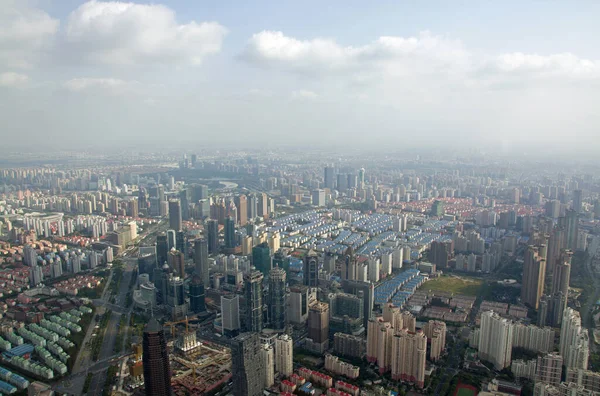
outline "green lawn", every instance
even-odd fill
[[[475,392],[474,391],[470,389],[460,388],[459,390],[458,388],[457,396],[475,396]]]
[[[479,294],[483,281],[480,279],[461,277],[449,276],[443,276],[436,279],[431,280],[425,283],[422,287],[423,290],[442,291],[471,296],[476,296]]]

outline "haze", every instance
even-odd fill
[[[152,2],[50,1],[0,0],[0,91],[1,145],[8,149],[113,147],[117,143],[124,146],[172,146],[235,145],[245,147],[288,145],[377,147],[477,147],[497,152],[536,148],[546,153],[566,152],[593,153],[598,147],[600,68],[599,25],[600,3],[592,1],[566,2],[418,2],[310,1],[296,2],[172,1]]]

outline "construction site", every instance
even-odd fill
[[[187,318],[178,322],[170,322],[165,324],[171,327],[171,339],[168,344],[172,352],[170,356],[172,376],[173,395],[204,394],[213,391],[231,379],[231,354],[228,348],[206,341],[201,342],[197,340],[195,328],[191,328]],[[181,324],[185,324],[185,328],[182,328]]]

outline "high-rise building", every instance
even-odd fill
[[[368,322],[371,316],[374,305],[374,284],[370,282],[359,281],[355,280],[345,280],[341,282],[344,293],[350,293],[359,296],[362,291],[362,296],[364,305],[363,312],[363,324],[364,328],[368,331]]]
[[[163,264],[167,262],[169,249],[167,235],[157,235],[156,240],[156,250],[158,265],[158,267],[162,267]]]
[[[285,328],[286,320],[286,308],[287,304],[286,297],[286,273],[282,268],[276,267],[270,271],[269,276],[268,305],[268,314],[271,328],[278,330],[282,330]]]
[[[362,358],[366,351],[366,345],[363,337],[338,332],[334,334],[334,350],[336,354],[353,358]]]
[[[567,297],[569,288],[570,278],[571,264],[572,252],[564,249],[561,253],[558,263],[555,267],[553,278],[552,287],[552,293],[553,295],[558,292],[560,292]]]
[[[168,253],[168,257],[167,261],[169,265],[176,273],[181,279],[185,279],[185,261],[183,253],[177,250],[172,250]]]
[[[512,323],[508,320],[503,318],[493,311],[488,311],[481,314],[481,326],[479,336],[479,359],[491,362],[498,371],[510,366],[511,362],[513,332]]]
[[[38,256],[36,249],[32,246],[30,245],[26,245],[23,249],[23,260],[25,264],[32,267],[37,264],[37,260]]]
[[[180,200],[176,199],[171,199],[168,204],[169,210],[169,223],[170,229],[177,231],[182,231],[182,217],[181,204]]]
[[[324,169],[324,187],[329,189],[332,190],[335,188],[335,168],[331,166],[326,166]],[[313,203],[314,205],[314,200]]]
[[[325,190],[321,189],[314,189],[312,193],[312,205],[315,206],[320,207],[324,207],[326,203],[325,200]]]
[[[566,211],[565,221],[566,227],[566,248],[575,251],[577,250],[579,229],[579,222],[578,213],[571,209]]]
[[[453,252],[454,250],[454,244],[452,240],[443,242],[437,241],[432,241],[430,249],[431,255],[430,259],[431,263],[435,264],[437,268],[447,268]]]
[[[303,278],[304,284],[310,287],[318,287],[318,281],[319,263],[318,256],[316,252],[311,249],[304,258],[303,269]]]
[[[167,236],[168,250],[175,249],[177,249],[177,242],[176,235],[176,231],[172,229],[170,229],[166,231]]]
[[[192,280],[189,285],[189,290],[190,308],[191,312],[196,313],[201,313],[206,312],[204,284],[201,278],[197,273],[192,278]]]
[[[275,367],[277,372],[286,377],[289,377],[293,372],[293,341],[291,337],[286,334],[281,334],[275,341]]]
[[[176,249],[183,253],[184,257],[187,257],[187,246],[186,242],[185,233],[184,231],[180,231],[176,232],[176,244],[177,248]]]
[[[201,239],[197,239],[194,243],[194,261],[196,274],[201,278],[204,288],[208,288],[210,285],[209,260],[208,259],[208,244],[207,239],[203,238]]]
[[[427,338],[422,331],[413,332],[403,329],[394,334],[390,347],[391,351],[391,374],[393,380],[397,380],[413,382],[419,388],[423,388],[424,384],[426,364]]]
[[[577,214],[582,213],[583,209],[583,193],[581,189],[575,189],[577,190],[573,190],[573,201],[572,208]]]
[[[189,189],[185,188],[180,191],[179,196],[181,208],[181,213],[183,221],[184,220],[189,220],[190,218],[190,201],[191,193]]]
[[[424,329],[423,329],[426,336],[430,340],[430,359],[435,362],[435,361],[439,360],[440,357],[445,348],[446,340],[446,326],[445,322],[433,320],[431,320],[425,324]]]
[[[430,212],[431,216],[440,217],[444,215],[444,202],[439,200],[435,200],[433,204]]]
[[[234,396],[261,396],[264,388],[264,373],[263,362],[261,358],[261,345],[258,333],[242,333],[231,341],[232,369],[233,392]]]
[[[308,339],[310,339],[314,350],[322,353],[328,348],[329,332],[329,306],[327,303],[317,302],[309,307],[308,320]]]
[[[252,263],[256,269],[262,273],[265,277],[268,276],[272,268],[272,263],[271,252],[269,246],[267,242],[264,242],[252,248]]]
[[[170,311],[173,320],[179,320],[184,318],[187,313],[188,306],[185,297],[185,291],[183,279],[177,276],[171,276],[166,281],[163,277],[163,287],[166,287],[166,303]]]
[[[330,326],[331,332],[335,333],[339,332],[356,335],[360,334],[364,332],[363,320],[364,316],[363,312],[364,308],[363,293],[359,291],[359,296],[347,293],[337,293],[330,296]]]
[[[169,358],[166,341],[163,329],[155,319],[151,318],[144,330],[143,335],[143,358],[142,356],[145,393],[149,396],[168,396],[172,395],[171,382],[171,374]]]
[[[533,246],[529,246],[525,253],[523,268],[523,277],[521,293],[521,300],[533,308],[538,309],[540,299],[544,291],[544,285],[546,266],[546,262],[544,258],[540,257],[538,248]]]
[[[218,225],[218,221],[213,219],[207,221],[207,230],[208,250],[209,254],[217,254],[219,251]]]
[[[231,294],[232,295],[225,295],[221,296],[221,301],[222,323],[223,333],[227,335],[235,335],[240,330],[241,326],[240,319],[239,300],[239,296]]]
[[[560,385],[561,379],[563,360],[559,354],[553,353],[549,353],[542,356],[537,357],[537,367],[535,379],[535,382],[542,382],[554,385]]]
[[[348,247],[345,252],[341,259],[341,280],[357,280],[357,274],[358,266],[356,258],[353,251],[352,247]]]
[[[36,263],[35,262],[31,268],[30,275],[30,285],[33,287],[38,285],[43,282],[44,278],[43,276],[42,267],[40,266]]]
[[[311,299],[312,297],[316,298],[308,287],[301,285],[299,286],[294,286],[290,288],[290,293],[288,297],[288,306],[287,319],[290,323],[297,324],[305,323],[308,318],[308,309],[312,302]]]
[[[246,331],[261,332],[263,328],[263,290],[262,283],[264,278],[262,273],[258,271],[254,271],[244,276],[244,281],[246,308],[246,314],[244,326]]]
[[[240,226],[244,226],[247,224],[248,218],[248,208],[246,196],[242,194],[243,195],[236,196],[234,199],[235,204],[237,208],[237,212],[238,220]]]
[[[274,349],[272,345],[268,344],[262,344],[260,351],[260,357],[263,370],[262,374],[265,388],[271,387],[274,383],[275,365]]]
[[[226,249],[234,249],[236,246],[235,224],[235,220],[231,217],[226,217],[224,225],[224,240]]]
[[[576,369],[580,368],[585,370],[588,368],[589,348],[589,340],[588,331],[582,327],[581,318],[580,313],[570,308],[566,308],[564,312],[561,327],[559,351],[563,359],[563,363],[567,369],[571,368]]]
[[[563,227],[557,227],[552,230],[549,238],[547,252],[547,273],[554,274],[554,271],[557,264],[560,256],[560,252],[565,248],[565,233]]]
[[[365,183],[365,170],[364,168],[360,168],[358,172],[358,188],[363,189],[364,189]]]

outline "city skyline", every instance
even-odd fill
[[[598,32],[593,17],[600,6],[592,2],[537,4],[507,3],[477,7],[431,1],[431,6],[384,3],[376,5],[334,2],[325,7],[315,2],[291,5],[266,2],[250,6],[226,2],[194,4],[177,1],[123,3],[92,1],[3,1],[0,19],[7,28],[0,39],[0,97],[7,104],[0,109],[5,125],[5,144],[14,149],[28,146],[17,138],[25,134],[36,140],[52,135],[46,146],[78,148],[89,147],[91,140],[100,147],[117,138],[122,146],[193,143],[255,145],[259,142],[296,144],[309,141],[371,148],[384,142],[402,147],[486,148],[491,152],[536,151],[526,147],[532,145],[550,152],[591,152],[597,148],[594,132],[600,122],[593,105],[598,97],[595,88],[600,75],[599,53],[590,39]]]

